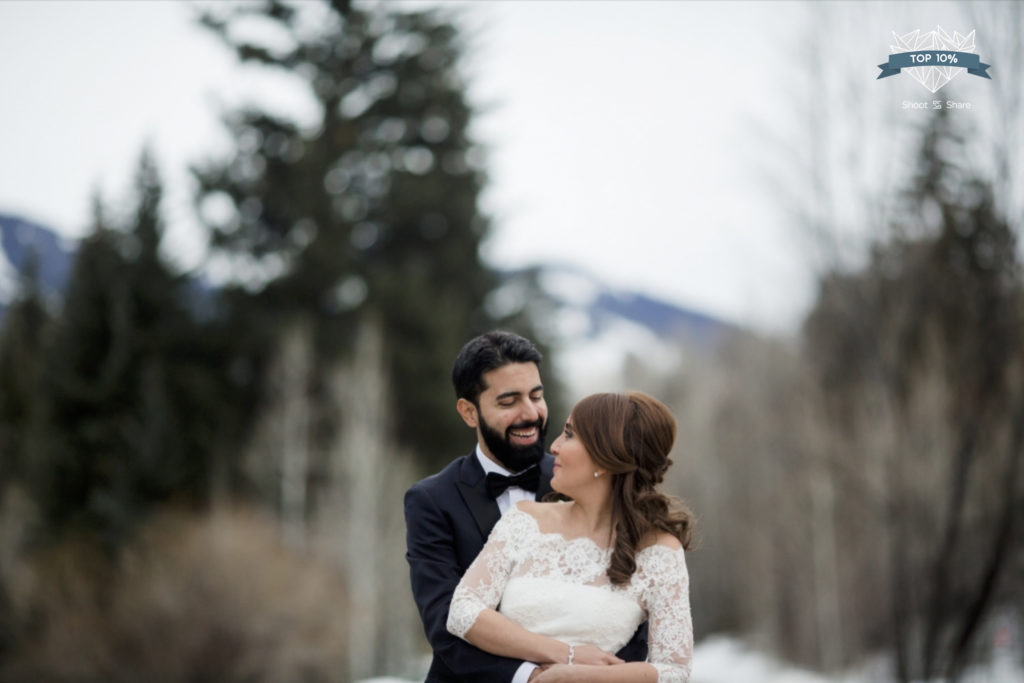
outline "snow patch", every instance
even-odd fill
[[[873,661],[846,673],[830,676],[805,670],[785,664],[768,655],[748,647],[739,639],[723,636],[711,636],[697,643],[694,650],[690,683],[881,683],[895,680],[889,672],[889,665],[882,660]],[[966,671],[962,679],[966,683],[1018,683],[1024,680],[1024,670],[1017,655],[1007,648],[987,664],[975,666]],[[355,683],[415,683],[415,679],[387,677],[360,680]],[[424,676],[429,662],[424,662]]]
[[[805,671],[787,667],[760,653],[750,650],[737,640],[723,637],[714,637],[705,640],[695,647],[690,683],[829,683],[830,679]]]
[[[578,334],[565,334],[562,347],[555,352],[561,379],[573,396],[581,396],[600,391],[619,391],[628,389],[625,368],[626,361],[631,357],[641,360],[646,368],[667,374],[677,371],[683,361],[683,353],[678,341],[662,339],[647,327],[625,319],[608,317],[603,320],[596,335],[589,337]]]
[[[544,269],[539,278],[539,283],[546,292],[569,305],[584,308],[593,305],[604,289],[593,277],[576,269],[559,267]]]
[[[19,287],[19,274],[10,262],[1,248],[0,250],[0,304],[10,304],[17,292]]]

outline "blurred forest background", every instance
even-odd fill
[[[408,590],[401,497],[408,485],[470,449],[473,439],[452,411],[450,361],[470,335],[501,326],[538,340],[550,362],[543,368],[554,420],[563,419],[574,395],[556,382],[558,353],[572,353],[548,318],[558,312],[530,272],[508,282],[478,257],[491,225],[477,203],[486,179],[485,156],[467,131],[473,115],[462,70],[466,37],[445,12],[334,2],[224,6],[201,20],[242,62],[289,73],[309,86],[323,111],[312,130],[251,107],[225,117],[237,147],[227,158],[197,160],[195,209],[208,235],[207,262],[232,275],[226,284],[173,269],[164,253],[160,163],[143,149],[127,201],[96,196],[91,235],[79,245],[63,297],[43,293],[37,263],[29,261],[0,328],[0,681],[103,680],[338,681],[388,674],[414,677],[427,648]],[[736,329],[711,347],[678,349],[684,360],[670,373],[632,356],[611,389],[633,387],[652,392],[672,405],[681,426],[669,488],[699,511],[703,541],[689,559],[697,639],[727,632],[807,667],[834,673],[881,655],[895,681],[955,679],[969,666],[1008,649],[1021,658],[1024,578],[1024,301],[1018,241],[1024,221],[1021,145],[1024,50],[1021,4],[989,5],[974,18],[992,68],[1000,126],[984,138],[946,109],[915,119],[884,192],[863,182],[872,116],[828,117],[817,99],[830,88],[822,76],[864,67],[828,63],[824,43],[807,40],[807,96],[794,116],[805,125],[799,146],[779,150],[793,163],[778,197],[806,238],[818,276],[817,297],[799,332],[785,340]],[[252,20],[274,24],[293,46],[286,50],[241,39],[237,27]],[[855,84],[836,105],[858,111],[868,100]],[[868,239],[854,250],[842,238],[853,222]],[[816,11],[816,30],[840,20],[828,8]]]

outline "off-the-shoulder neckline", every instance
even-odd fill
[[[567,544],[572,544],[578,542],[583,542],[590,545],[595,549],[604,554],[611,554],[614,548],[608,547],[602,547],[595,541],[589,537],[584,536],[569,538],[558,532],[545,532],[541,530],[539,520],[533,515],[514,504],[504,515],[507,515],[513,512],[523,515],[531,520],[533,527],[539,536],[544,537],[552,537]],[[636,556],[638,557],[654,549],[659,548],[671,554],[680,553],[684,552],[682,548],[673,548],[658,543],[654,543],[643,548],[637,551]]]

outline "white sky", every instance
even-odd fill
[[[810,299],[812,280],[809,247],[773,197],[764,177],[784,173],[794,130],[794,43],[806,36],[808,7],[800,2],[538,2],[508,1],[465,6],[474,47],[467,65],[474,101],[488,106],[476,125],[476,136],[489,150],[486,208],[496,223],[483,255],[499,268],[551,261],[576,264],[608,281],[765,330],[792,330]],[[98,187],[109,201],[125,198],[142,144],[152,144],[168,184],[167,214],[171,249],[183,264],[193,264],[201,247],[194,227],[187,164],[229,148],[217,111],[254,97],[281,112],[306,105],[300,90],[284,81],[240,72],[217,40],[192,24],[190,5],[177,2],[0,2],[0,212],[19,214],[77,237],[86,231],[91,193]],[[864,65],[865,87],[872,87],[877,64],[886,59],[891,28],[956,29],[956,4],[912,3],[890,13],[875,6],[876,30],[868,37],[837,36],[845,55]],[[894,111],[899,98],[931,99],[931,94],[903,78],[899,85],[885,84]]]

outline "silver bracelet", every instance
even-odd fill
[[[567,665],[571,666],[574,662],[574,653],[575,647],[573,644],[569,644],[569,652]]]

